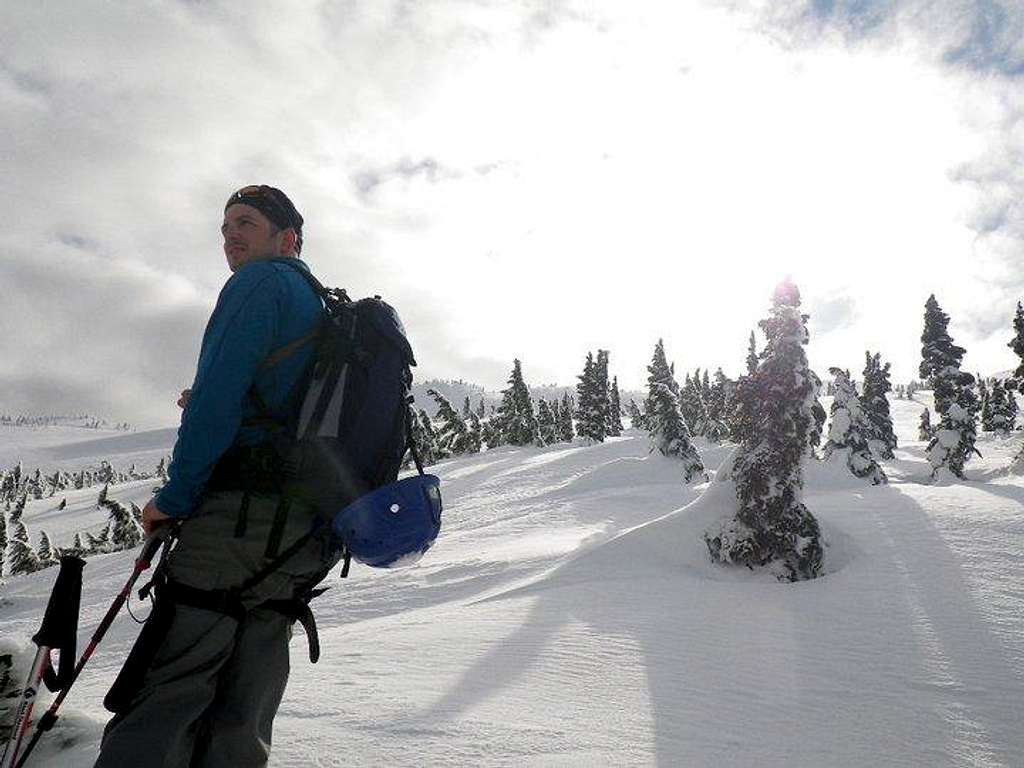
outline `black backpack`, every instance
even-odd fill
[[[413,352],[396,311],[378,297],[352,301],[343,289],[326,289],[313,275],[296,264],[292,267],[304,277],[324,304],[324,315],[316,331],[273,353],[262,365],[270,366],[309,343],[316,345],[309,366],[289,396],[289,422],[269,424],[272,443],[284,465],[284,486],[286,495],[312,504],[326,521],[357,498],[396,480],[407,450],[412,449],[419,467],[411,437],[410,412]],[[273,420],[254,388],[250,393],[267,422]]]

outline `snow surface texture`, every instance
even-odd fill
[[[916,427],[925,398],[891,401],[901,447],[885,466],[890,485],[871,487],[840,464],[807,465],[805,502],[821,523],[826,546],[824,578],[796,584],[779,584],[771,574],[711,565],[700,533],[734,503],[725,482],[684,486],[675,461],[648,452],[646,435],[633,431],[603,444],[500,449],[435,465],[446,499],[444,527],[436,545],[415,567],[385,572],[359,567],[315,602],[324,650],[319,665],[308,665],[300,629],[295,633],[292,677],[275,726],[272,766],[716,766],[1024,766],[1024,479],[1006,471],[1023,438],[981,435],[965,482],[934,484]],[[139,628],[122,613],[72,692],[56,729],[41,742],[34,766],[91,766],[106,715],[100,703]],[[8,580],[0,596],[0,637],[23,647],[35,632],[56,568]],[[30,502],[23,517],[35,542],[43,526],[59,545],[105,520],[106,511],[95,510],[96,489],[69,492],[67,510],[54,512],[55,499]],[[85,569],[80,647],[129,574],[134,552],[91,557]],[[130,445],[114,459],[112,436],[93,457],[149,467],[150,451],[166,455],[171,443]],[[143,504],[154,483],[150,481],[111,487],[112,497]],[[63,462],[69,452],[35,435],[31,451]],[[709,469],[717,467],[732,449],[696,442]],[[10,455],[19,432],[4,432],[4,453]]]

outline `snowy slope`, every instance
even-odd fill
[[[828,540],[826,577],[805,584],[779,584],[761,574],[711,566],[699,534],[733,503],[726,483],[686,488],[673,462],[647,453],[646,438],[635,432],[601,445],[525,449],[505,448],[437,465],[447,502],[442,539],[417,567],[389,573],[358,567],[315,603],[325,653],[316,667],[307,663],[300,631],[295,639],[291,682],[276,724],[273,766],[393,765],[934,766],[1024,766],[1024,480],[1003,472],[1023,439],[983,436],[967,482],[937,487],[926,483],[928,468],[915,432],[923,401],[917,402],[891,401],[901,445],[895,461],[884,463],[890,486],[870,488],[833,465],[809,465],[806,503],[818,517]],[[122,615],[68,700],[62,732],[70,747],[55,755],[52,740],[36,765],[89,766],[105,716],[100,702],[138,628]],[[0,606],[0,636],[24,644],[36,628],[54,569],[8,580]],[[87,637],[131,568],[131,552],[91,558],[87,564],[81,636]],[[93,488],[56,515],[49,501],[31,502],[23,519],[34,534],[42,524],[60,541],[100,521]],[[116,487],[114,496],[144,502],[152,482]],[[702,446],[706,465],[719,466],[730,449]]]

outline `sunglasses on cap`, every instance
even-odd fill
[[[284,194],[272,187],[265,185],[250,185],[240,189],[229,198],[224,209],[235,203],[248,203],[265,213],[274,223],[283,228],[291,227],[297,230],[301,228],[303,222],[301,217]]]

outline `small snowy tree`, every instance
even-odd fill
[[[559,412],[560,417],[559,428],[560,440],[563,442],[571,442],[575,436],[575,431],[572,416],[574,409],[574,401],[566,391],[563,395]]]
[[[926,303],[925,328],[922,337],[922,362],[920,366],[920,376],[928,378],[933,390],[936,408],[940,420],[926,452],[932,467],[932,477],[936,478],[944,468],[958,478],[964,478],[964,466],[973,453],[979,453],[975,447],[977,420],[977,401],[974,391],[974,377],[959,370],[965,350],[955,345],[947,331],[949,317],[941,310],[933,294]]]
[[[880,353],[873,354],[866,352],[866,363],[863,374],[863,385],[860,402],[870,430],[867,436],[872,451],[878,456],[884,459],[893,459],[898,442],[894,431],[887,394],[892,389],[890,381],[890,363],[881,364]]]
[[[993,432],[992,414],[989,389],[984,379],[980,375],[976,377],[977,393],[977,398],[979,403],[980,423],[982,431]]]
[[[988,419],[991,430],[1000,435],[1006,436],[1014,429],[1016,414],[1014,409],[1011,405],[1012,394],[1008,392],[1002,380],[996,379],[993,383],[987,403],[988,407]]]
[[[3,576],[6,551],[8,542],[7,535],[7,529],[6,516],[4,512],[0,511],[0,577]]]
[[[113,499],[107,498],[102,505],[107,508],[109,512],[108,524],[109,534],[109,551],[120,551],[134,548],[144,539],[144,533],[142,527],[136,519],[131,509]]]
[[[82,536],[80,532],[75,532],[71,546],[65,550],[67,554],[82,558],[88,553],[87,548],[82,539]]]
[[[807,316],[799,312],[800,296],[796,286],[785,281],[775,289],[770,316],[759,323],[768,340],[753,373],[741,379],[736,396],[749,423],[729,471],[736,487],[738,510],[735,517],[709,529],[704,537],[713,561],[756,567],[769,566],[780,579],[793,581],[813,578],[821,573],[823,554],[819,524],[803,503],[803,463],[810,451],[809,433],[815,425],[813,409],[821,383],[809,366],[804,348],[808,341]]]
[[[668,383],[657,382],[649,396],[649,401],[653,406],[653,411],[648,414],[647,419],[650,431],[651,451],[657,449],[662,455],[677,458],[681,463],[685,483],[707,479],[703,463],[697,450],[691,442],[688,428],[679,406],[678,400]]]
[[[555,414],[545,398],[540,398],[538,401],[537,419],[541,438],[545,445],[549,445],[559,442],[558,428],[555,419]]]
[[[541,445],[538,425],[529,391],[523,377],[520,360],[515,359],[512,372],[508,381],[509,387],[502,391],[502,400],[494,420],[497,433],[503,443],[520,446]]]
[[[24,524],[20,518],[12,521],[11,532],[7,555],[8,571],[11,576],[28,574],[39,570],[40,566],[38,558],[29,541],[28,534]]]
[[[76,534],[77,540],[82,545],[81,557],[84,557],[90,554],[96,553],[98,550],[97,538],[87,531],[85,531],[80,534]]]
[[[630,419],[630,427],[636,429],[645,429],[645,424],[644,417],[635,401],[631,398],[627,407]]]
[[[40,535],[40,542],[37,551],[37,557],[40,569],[42,569],[57,565],[59,562],[60,552],[54,547],[50,538],[46,531],[42,531]]]
[[[93,542],[93,547],[92,551],[96,553],[106,553],[112,551],[111,537],[112,533],[110,520],[109,520],[98,536],[94,537]]]
[[[919,424],[919,440],[929,442],[934,436],[934,429],[931,423],[930,412],[926,407],[922,412]]]
[[[727,377],[719,366],[714,373],[714,382],[710,385],[707,399],[707,417],[708,421],[704,436],[716,443],[729,438],[729,429],[728,424],[732,407],[732,401],[735,383]]]
[[[18,497],[14,506],[10,511],[10,521],[12,524],[20,520],[24,511],[27,501],[27,494],[23,494]]]
[[[678,458],[682,464],[684,479],[687,483],[707,477],[700,456],[690,439],[690,432],[679,405],[679,387],[674,378],[673,369],[668,363],[665,355],[663,342],[660,338],[656,345],[651,363],[648,367],[648,391],[644,419],[649,435],[652,451],[656,449],[664,455]]]
[[[1020,362],[1014,372],[1013,377],[1018,383],[1021,388],[1020,392],[1024,393],[1024,308],[1020,302],[1018,302],[1016,308],[1015,316],[1013,322],[1014,336],[1007,345],[1013,350],[1020,360]]]
[[[601,351],[599,350],[599,359],[596,363],[592,353],[588,352],[582,374],[578,376],[579,381],[576,388],[577,393],[576,428],[576,434],[595,442],[603,442],[607,433],[608,419],[606,405],[604,401],[604,393],[601,389],[599,368]]]
[[[468,428],[464,419],[455,409],[449,400],[443,394],[432,388],[427,390],[427,394],[434,398],[438,406],[437,418],[442,422],[435,432],[439,455],[443,457],[454,456],[467,452],[467,439]]]
[[[607,433],[610,436],[620,436],[623,430],[622,419],[622,410],[620,394],[616,377],[613,378],[609,394],[609,415]]]
[[[747,375],[752,375],[755,373],[759,363],[759,356],[756,347],[755,333],[752,330],[749,337],[748,353],[746,359]]]
[[[834,398],[831,409],[831,423],[824,453],[826,461],[840,458],[844,460],[848,468],[856,477],[868,479],[874,486],[888,482],[885,474],[875,459],[869,443],[870,437],[873,433],[873,427],[864,411],[859,397],[847,371],[834,367],[829,369],[834,377]]]
[[[420,409],[417,414],[412,415],[412,438],[420,459],[424,466],[436,463],[439,459],[439,452],[437,436],[430,417],[425,410]]]

